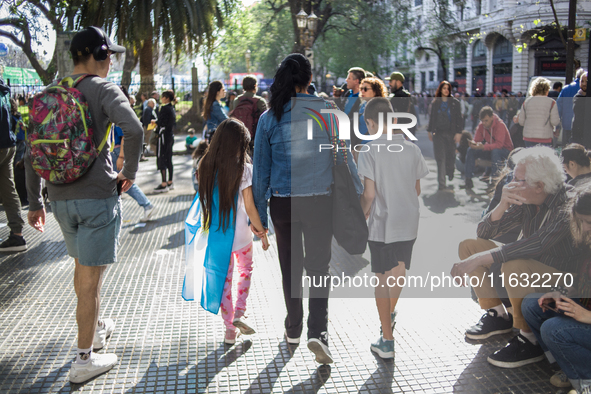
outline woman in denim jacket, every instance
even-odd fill
[[[222,82],[218,81],[214,81],[210,83],[208,90],[207,97],[203,110],[202,116],[205,118],[207,130],[204,137],[209,142],[218,125],[223,121],[229,117],[224,111],[220,102],[221,98],[224,97],[226,92]]]
[[[302,54],[291,54],[283,60],[277,71],[270,89],[271,94],[270,109],[261,115],[255,134],[253,188],[254,199],[264,228],[268,227],[267,202],[270,197],[270,210],[276,234],[287,314],[285,321],[285,335],[288,343],[299,343],[303,325],[302,286],[302,276],[304,267],[309,278],[317,283],[328,275],[331,256],[332,226],[332,205],[331,186],[333,182],[332,169],[333,165],[331,143],[324,121],[328,122],[329,116],[320,111],[333,108],[321,98],[307,94],[307,88],[311,82],[312,75],[309,61]],[[308,329],[308,348],[315,353],[317,362],[324,364],[333,362],[328,346],[327,324],[329,287],[310,286]],[[351,154],[347,151],[349,167],[358,193],[363,191]]]

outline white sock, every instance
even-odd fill
[[[382,335],[382,340],[385,341],[393,341],[393,339],[387,339],[383,336]]]
[[[492,309],[496,311],[497,311],[498,316],[501,317],[505,318],[507,317],[507,313],[505,308],[503,304],[501,304],[499,305],[489,309]]]
[[[552,355],[550,351],[546,351],[545,354],[546,357],[550,364],[552,364],[556,362],[556,360],[553,355]]]
[[[530,341],[532,344],[537,345],[538,342],[533,332],[525,332],[524,330],[520,330],[520,334]]]
[[[90,348],[86,349],[82,349],[78,348],[77,351],[76,363],[79,364],[86,364],[90,361],[91,357],[92,349],[92,345]]]

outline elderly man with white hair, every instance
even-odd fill
[[[482,309],[487,310],[478,323],[466,331],[466,337],[473,339],[485,339],[491,336],[511,332],[514,326],[521,332],[509,342],[507,346],[488,357],[490,363],[499,367],[512,368],[543,360],[544,354],[521,312],[521,302],[527,294],[551,291],[552,286],[565,286],[565,274],[578,272],[578,258],[573,258],[581,252],[573,246],[568,214],[564,208],[568,199],[564,182],[565,177],[560,160],[551,148],[538,146],[526,149],[516,154],[513,159],[516,164],[513,181],[504,187],[499,205],[482,219],[477,228],[478,239],[464,240],[459,246],[459,257],[463,260],[454,265],[450,274],[470,280]],[[493,263],[500,263],[505,286],[513,308],[513,316],[506,311],[494,287],[493,280],[500,280],[499,276],[492,274],[490,268]],[[492,239],[515,228],[521,227],[521,234],[517,241],[499,246]],[[480,285],[475,286],[477,278]]]

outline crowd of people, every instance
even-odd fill
[[[475,341],[519,330],[506,346],[487,357],[492,366],[514,369],[546,359],[560,369],[550,383],[582,393],[591,391],[591,343],[588,334],[591,327],[591,182],[591,162],[586,143],[586,73],[580,70],[574,83],[562,88],[541,77],[533,82],[527,99],[504,91],[497,97],[469,98],[454,92],[452,84],[442,80],[433,97],[417,97],[404,89],[405,75],[395,71],[384,81],[359,67],[349,69],[345,89],[334,87],[331,98],[313,88],[311,64],[304,55],[290,54],[281,61],[267,97],[259,96],[256,77],[244,77],[242,94],[227,94],[221,81],[210,83],[203,104],[204,129],[200,136],[193,129],[186,141],[187,150],[193,151],[195,200],[187,219],[208,242],[202,254],[189,254],[186,270],[204,272],[203,289],[192,289],[205,309],[222,316],[225,325],[224,342],[232,346],[238,334],[253,335],[257,329],[246,314],[253,264],[253,236],[260,238],[266,251],[272,221],[276,237],[286,314],[283,333],[287,344],[299,344],[304,330],[303,273],[310,277],[306,345],[320,364],[332,364],[328,330],[329,268],[337,194],[334,168],[346,165],[357,205],[367,220],[365,231],[372,270],[378,281],[375,294],[381,334],[369,348],[381,358],[393,358],[397,305],[402,289],[396,281],[411,268],[412,252],[418,234],[421,181],[429,172],[425,159],[412,138],[418,124],[402,116],[393,131],[382,132],[397,114],[428,115],[426,130],[433,144],[439,190],[449,190],[447,182],[454,178],[458,155],[463,158],[465,187],[472,189],[477,159],[490,161],[490,178],[498,179],[493,199],[476,230],[476,238],[459,243],[459,262],[451,266],[451,276],[471,285],[470,277],[483,280],[473,288],[484,316],[464,334]],[[112,55],[126,49],[113,43],[101,29],[89,28],[76,33],[70,47],[74,64],[71,87],[59,83],[47,89],[75,89],[84,96],[93,122],[96,155],[83,176],[78,173],[71,182],[55,182],[58,168],[51,168],[52,178],[44,177],[37,151],[18,137],[19,117],[6,99],[10,89],[1,82],[0,132],[0,192],[11,232],[0,251],[25,251],[20,205],[13,180],[13,165],[17,154],[26,171],[29,224],[39,232],[45,228],[45,206],[41,185],[43,176],[54,217],[60,227],[69,255],[74,258],[74,283],[77,298],[78,348],[68,379],[79,384],[111,369],[117,362],[116,354],[98,353],[114,330],[115,321],[99,317],[101,283],[107,267],[116,262],[122,211],[120,194],[127,191],[145,211],[142,220],[151,220],[156,208],[134,182],[142,154],[154,151],[162,180],[153,192],[166,192],[174,188],[172,154],[176,116],[174,91],[142,95],[136,107],[125,90],[105,80]],[[338,139],[343,127],[334,111],[312,122],[310,113],[321,115],[324,110],[339,110],[350,118],[350,142]],[[564,148],[559,154],[553,149],[559,124],[563,131]],[[240,274],[235,298],[232,294],[234,266]],[[27,133],[34,139],[39,127],[32,121]],[[547,278],[559,277],[549,286],[536,284]],[[394,144],[399,151],[379,150],[385,144]],[[559,97],[573,97],[570,107]],[[474,134],[465,130],[470,118]],[[317,149],[324,144],[332,149]]]

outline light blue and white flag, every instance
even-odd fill
[[[201,220],[202,216],[200,205],[199,194],[196,195],[188,213],[185,223],[186,270],[182,292],[182,297],[187,301],[198,300],[203,308],[211,313],[218,314],[220,306],[232,251],[235,228],[234,212],[232,211],[229,222],[231,224],[224,234],[219,226],[221,221],[219,213],[219,200],[218,189],[215,185],[213,195],[211,218],[211,225],[208,231],[204,231]]]

